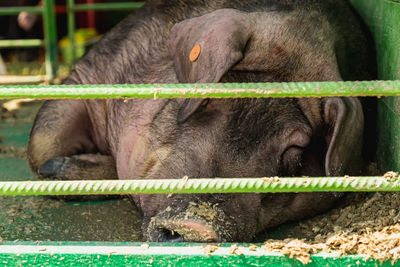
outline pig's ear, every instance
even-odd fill
[[[169,51],[172,56],[178,80],[183,83],[193,83],[218,82],[225,73],[243,58],[243,52],[251,33],[250,25],[248,17],[245,13],[231,9],[222,9],[202,16],[182,21],[173,27],[169,36],[168,43]]]
[[[325,170],[327,176],[350,175],[358,175],[361,168],[362,160],[362,147],[363,137],[364,119],[362,107],[360,102],[357,98],[349,97],[345,97],[343,98],[328,98],[324,99],[323,111],[323,118],[325,122],[330,130],[326,138],[329,144],[325,160]]]

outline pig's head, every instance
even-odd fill
[[[126,128],[120,143],[122,152],[117,157],[118,174],[121,179],[142,178],[140,179],[226,177],[313,176],[356,174],[360,167],[363,124],[363,111],[357,98],[281,99],[260,98],[256,99],[203,99],[147,100],[139,114],[134,114],[135,125]],[[233,10],[220,10],[204,16],[185,21],[174,26],[168,42],[179,82],[188,82],[312,80],[341,80],[330,39],[313,40],[316,44],[306,41],[284,25],[292,20],[291,16],[273,13],[265,19],[270,23],[259,25],[260,14],[251,15]],[[331,206],[339,195],[334,193],[310,194],[242,194],[136,195],[131,197],[143,213],[145,233],[149,241],[249,241],[262,229],[319,212]],[[191,49],[198,44],[201,49],[199,57],[193,61],[188,59]],[[320,27],[329,32],[329,26]],[[295,44],[289,38],[298,38]],[[302,34],[314,35],[306,31]],[[301,17],[294,20],[297,24]]]
[[[328,98],[324,99],[223,99],[198,100],[194,99],[165,101],[162,110],[151,118],[150,122],[144,125],[134,138],[132,151],[120,157],[117,165],[120,178],[127,179],[134,177],[144,179],[175,178],[187,176],[191,178],[222,177],[317,176],[348,174],[356,174],[360,165],[363,121],[361,106],[356,98]],[[208,194],[138,195],[132,196],[136,204],[143,212],[145,233],[150,241],[250,241],[258,231],[287,221],[315,214],[329,207],[339,195],[334,193],[307,193],[305,194]],[[124,148],[133,137],[127,132],[122,144]],[[150,104],[157,105],[159,101],[152,100]]]

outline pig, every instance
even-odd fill
[[[362,171],[363,155],[364,112],[359,99],[354,97],[334,97],[330,98],[253,98],[221,99],[127,99],[53,100],[45,102],[37,116],[29,140],[28,153],[31,169],[42,179],[147,179],[224,177],[319,176],[358,175]],[[348,3],[343,0],[249,0],[153,0],[128,17],[115,27],[77,63],[75,69],[63,84],[209,83],[214,82],[266,82],[362,80],[371,78],[374,74],[372,68],[373,57],[366,32]],[[143,233],[148,241],[176,242],[180,241],[203,242],[226,242],[251,241],[260,231],[287,222],[315,215],[331,208],[343,194],[333,192],[315,193],[247,194],[176,194],[168,195],[140,194],[128,196],[143,215]]]

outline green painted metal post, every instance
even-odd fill
[[[70,44],[69,48],[70,50],[71,60],[70,64],[71,68],[74,64],[75,62],[75,41],[74,37],[75,33],[75,17],[74,4],[75,6],[74,0],[68,0],[67,3],[67,9],[68,29],[68,36]]]
[[[43,14],[44,30],[44,34],[46,53],[46,58],[45,60],[47,79],[51,81],[55,76],[57,72],[57,33],[56,26],[55,11],[54,0],[45,0],[43,3]]]
[[[351,2],[357,10],[371,31],[375,42],[378,62],[378,79],[391,80],[400,79],[400,51],[399,47],[400,41],[400,0],[351,0]],[[400,165],[400,97],[386,97],[378,100],[378,114],[377,141],[378,145],[377,160],[379,166],[382,171],[391,170],[400,171]]]

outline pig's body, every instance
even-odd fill
[[[137,179],[189,177],[251,177],[307,175],[311,176],[356,174],[360,172],[363,123],[362,107],[356,98],[333,98],[329,99],[227,99],[200,100],[168,99],[126,100],[122,99],[77,101],[71,100],[48,101],[38,114],[29,142],[29,157],[32,169],[42,177],[55,177],[65,179],[98,179],[102,178]],[[369,78],[372,72],[364,67],[369,63],[367,47],[359,45],[366,42],[359,25],[346,4],[341,1],[194,1],[151,1],[142,9],[119,24],[76,65],[76,69],[64,83],[71,84],[173,83],[184,82],[245,82],[314,81]],[[261,229],[318,213],[330,207],[340,195],[333,193],[311,194],[267,194],[175,195],[171,197],[160,195],[137,195],[131,197],[143,212],[146,235],[150,241],[248,241]],[[201,45],[200,57],[194,62],[189,61],[189,53],[195,44]]]

